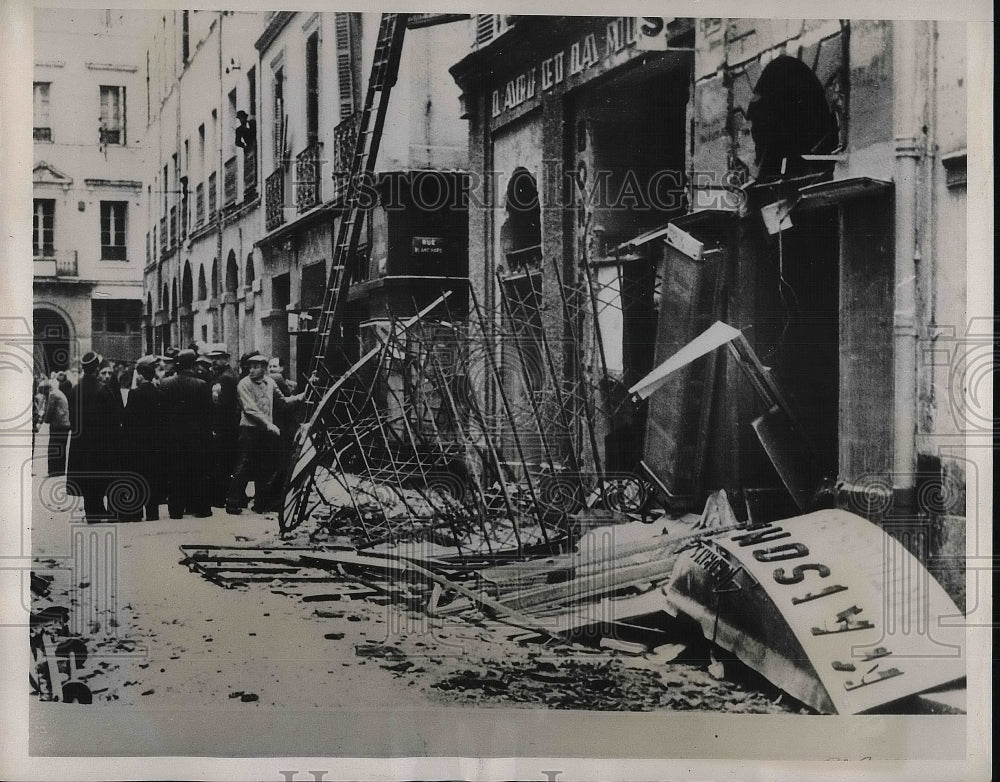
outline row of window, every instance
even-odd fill
[[[116,261],[127,261],[127,237],[128,201],[100,201],[100,230],[101,260]],[[39,258],[51,258],[55,256],[55,199],[38,198],[33,201],[33,256]]]
[[[98,143],[102,145],[126,145],[126,134],[125,87],[120,85],[100,85],[99,92]],[[33,82],[33,136],[35,141],[55,142],[52,129],[50,108],[51,104],[52,82]]]

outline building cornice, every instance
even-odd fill
[[[87,62],[85,64],[87,68],[91,70],[112,71],[134,73],[138,71],[138,66],[132,65],[107,63]]]
[[[104,188],[129,189],[138,191],[142,191],[142,182],[134,180],[124,180],[96,178],[85,178],[84,183],[87,188]]]
[[[267,25],[264,31],[255,43],[255,48],[261,53],[267,50],[287,24],[294,18],[297,12],[291,11],[280,11],[275,13]]]

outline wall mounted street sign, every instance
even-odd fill
[[[738,530],[704,541],[679,559],[666,593],[674,607],[698,621],[705,635],[797,699],[825,713],[856,714],[966,676],[965,631],[960,622],[961,613],[925,568],[896,540],[865,519],[842,510],[824,510],[751,529]]]

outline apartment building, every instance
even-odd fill
[[[379,27],[379,14],[277,12],[269,15],[255,43],[260,58],[262,119],[260,128],[264,191],[264,230],[256,242],[262,261],[263,295],[258,348],[285,360],[294,376],[305,374],[314,349],[315,330],[333,260],[333,250]],[[391,180],[431,179],[451,192],[463,188],[468,130],[460,116],[459,93],[447,70],[466,48],[469,22],[461,18],[448,24],[409,29],[405,35],[398,78],[392,90],[375,170]],[[377,208],[367,221],[364,246],[351,271],[352,289],[348,328],[387,316],[387,296],[406,286],[408,307],[395,307],[397,316],[412,305],[412,287],[425,283],[417,299],[454,284],[463,284],[467,273],[467,217],[459,207],[449,227],[435,223],[449,219],[428,217],[424,226],[441,242],[449,232],[448,268],[427,269],[405,249],[401,265],[387,264],[388,257],[422,231],[411,225],[405,237],[395,231],[383,208]],[[448,278],[445,282],[427,283],[428,276]],[[407,221],[402,208],[392,218]]]
[[[252,348],[282,358],[293,375],[302,372],[312,354],[316,316],[326,288],[335,236],[380,19],[379,14],[279,12],[254,13],[189,10],[160,13],[146,38],[145,67],[149,85],[148,170],[144,320],[146,348],[157,351],[194,341],[225,342],[234,356]],[[378,163],[379,171],[463,171],[467,158],[467,128],[459,116],[458,90],[446,72],[467,46],[466,20],[451,24],[408,31],[399,78],[394,87]],[[455,246],[465,256],[461,236]]]
[[[260,290],[254,271],[259,264],[251,246],[260,226],[260,194],[256,135],[257,63],[252,41],[259,22],[259,14],[225,11],[179,10],[159,13],[145,35],[144,68],[149,99],[146,205],[144,288],[144,340],[149,352],[197,342],[223,341],[234,354],[255,341],[254,305]]]
[[[35,13],[33,101],[33,223],[34,330],[36,337],[36,363],[40,372],[73,368],[81,354],[92,349],[113,360],[135,360],[141,349],[144,183],[142,160],[146,105],[137,35],[145,26],[145,13],[97,10],[38,9]]]

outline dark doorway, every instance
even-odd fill
[[[58,313],[50,309],[39,308],[33,311],[33,329],[34,333],[36,374],[43,374],[47,376],[54,371],[68,370],[70,361],[70,327],[66,320]]]

